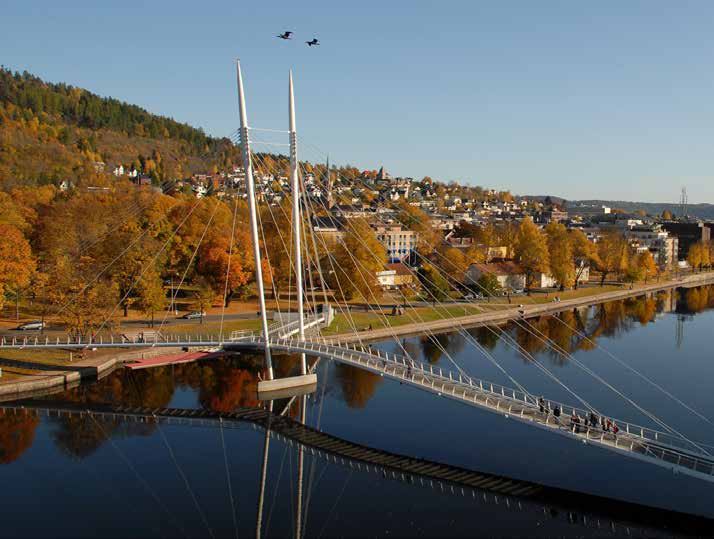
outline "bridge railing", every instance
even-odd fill
[[[492,382],[472,377],[463,373],[456,373],[397,354],[392,354],[363,345],[342,343],[338,344],[327,338],[317,337],[302,341],[295,339],[270,339],[275,344],[281,344],[288,348],[299,349],[363,364],[368,367],[383,370],[389,365],[402,367],[402,372],[391,373],[397,377],[411,380],[410,375],[417,372],[440,382],[445,392],[447,387],[456,385],[473,390],[536,410],[540,411],[538,398],[532,394]],[[666,446],[691,453],[693,458],[700,457],[709,458],[708,452],[698,444],[678,435],[654,429],[605,415],[595,411],[598,418],[610,419],[611,424],[617,424],[621,434],[625,434],[666,449]],[[561,410],[563,422],[574,412],[581,421],[590,415],[590,411],[550,399],[544,399],[543,403],[546,414],[555,410],[556,406]],[[438,388],[438,383],[427,384],[432,389]],[[593,428],[593,432],[599,429]]]

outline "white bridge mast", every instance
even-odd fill
[[[301,216],[300,212],[301,198],[298,171],[297,142],[295,112],[292,70],[290,70],[289,77],[289,127],[290,149],[290,169],[292,193],[292,219],[295,257],[294,262],[295,266],[297,294],[299,339],[305,340],[303,293],[303,268],[301,254],[301,238],[300,234],[301,224]],[[305,375],[307,370],[305,354],[301,354],[301,374]]]
[[[265,339],[265,357],[268,381],[273,379],[273,368],[269,340],[269,336],[262,270],[257,218],[257,207],[251,157],[250,153],[249,134],[243,85],[240,63],[237,59],[237,79],[239,103],[241,144],[243,153],[243,161],[245,172],[246,186],[250,216],[252,241],[255,264],[255,275],[257,284],[263,335]]]

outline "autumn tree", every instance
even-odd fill
[[[204,318],[204,314],[207,308],[211,306],[215,297],[215,293],[206,278],[200,277],[195,280],[191,293],[193,300],[192,304],[197,311],[201,313],[200,319],[200,323],[203,324]]]
[[[351,219],[343,239],[335,248],[332,256],[333,262],[327,265],[334,271],[329,272],[328,282],[333,289],[340,289],[349,298],[355,298],[359,297],[367,301],[373,301],[381,296],[381,288],[377,279],[377,272],[383,271],[387,256],[385,248],[377,239],[375,232],[364,219]]]
[[[570,242],[572,246],[573,264],[575,272],[575,288],[577,289],[582,278],[584,271],[591,265],[597,266],[598,262],[598,255],[596,245],[588,239],[586,235],[581,230],[576,229],[569,231],[570,237]]]
[[[442,301],[448,297],[450,287],[448,282],[435,266],[429,263],[425,263],[419,270],[418,275],[422,286],[427,292],[425,299],[429,301]]]
[[[233,246],[231,247],[231,236],[217,231],[200,246],[197,270],[208,282],[217,295],[223,296],[225,291],[225,306],[229,305],[232,298],[239,290],[246,286],[250,279],[254,277],[252,273],[253,262],[247,231],[244,226],[233,232]]]
[[[702,267],[709,266],[711,262],[710,257],[710,249],[707,243],[700,241],[690,246],[687,257],[687,261],[692,268],[702,270]]]
[[[441,237],[431,224],[431,218],[422,209],[410,205],[401,199],[397,205],[398,214],[397,218],[402,225],[408,229],[417,233],[418,237],[417,249],[423,255],[431,254],[441,241]]]
[[[21,290],[29,285],[36,267],[36,263],[31,251],[30,245],[21,232],[12,225],[0,224],[0,308],[2,307],[5,294],[10,293],[15,299],[15,310],[16,318],[19,318],[19,298]]]
[[[547,241],[550,265],[550,273],[559,286],[561,291],[574,285],[576,276],[574,262],[574,249],[571,236],[564,225],[556,222],[551,222],[546,226],[545,230]]]
[[[462,281],[466,270],[468,270],[469,262],[463,252],[459,249],[445,245],[439,248],[438,253],[437,265],[441,267],[452,277],[458,281]]]
[[[607,231],[603,235],[597,245],[597,268],[601,275],[601,286],[603,286],[607,276],[621,271],[624,266],[626,268],[628,257],[628,245],[623,235],[616,231]]]
[[[485,296],[490,297],[494,297],[500,294],[502,288],[496,276],[492,274],[488,273],[483,273],[479,278],[477,282],[478,288],[482,291]]]
[[[161,311],[167,306],[168,302],[167,295],[160,274],[156,268],[152,268],[150,271],[146,271],[141,277],[136,285],[137,307],[144,313],[151,316],[150,327],[154,327],[154,316],[157,311]]]
[[[119,296],[116,284],[103,275],[97,275],[95,258],[88,256],[81,256],[77,261],[68,256],[55,258],[54,264],[48,269],[49,282],[52,284],[48,292],[48,299],[52,307],[52,313],[59,317],[65,325],[69,334],[84,337],[90,336],[108,323],[119,306]]]
[[[515,244],[515,253],[516,259],[520,264],[524,271],[526,276],[526,285],[529,289],[533,286],[535,274],[542,272],[544,273],[549,271],[549,256],[547,242],[543,234],[530,218],[526,217],[522,222],[517,233]]]
[[[654,258],[649,250],[645,250],[637,255],[635,262],[640,277],[646,282],[652,277],[656,277],[658,273],[658,269]]]

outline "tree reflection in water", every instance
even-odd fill
[[[13,462],[32,445],[35,435],[35,431],[39,423],[37,416],[33,413],[18,415],[0,412],[0,451],[0,464],[8,464]]]
[[[380,376],[365,370],[346,365],[338,365],[336,369],[336,378],[342,391],[342,395],[344,400],[350,408],[363,408],[369,400],[374,394],[378,385],[382,383],[383,378]]]
[[[698,313],[714,307],[714,285],[605,303],[591,308],[582,308],[527,320],[530,328],[521,321],[502,327],[482,327],[469,329],[468,333],[489,351],[495,350],[504,331],[522,347],[521,357],[528,363],[528,354],[545,354],[557,365],[567,365],[569,353],[594,348],[600,337],[614,337],[629,331],[637,326],[651,323],[659,313],[672,311],[675,307],[678,314]],[[200,405],[207,409],[224,413],[240,408],[258,406],[257,393],[258,374],[262,367],[262,355],[228,355],[222,360],[214,360],[136,371],[120,371],[97,383],[68,390],[55,398],[60,401],[76,404],[115,404],[157,408],[169,406],[177,388],[184,387],[196,391]],[[63,453],[80,460],[92,454],[111,436],[147,436],[154,433],[156,425],[131,422],[110,421],[87,417],[51,418],[54,429],[51,435],[54,442]],[[0,464],[12,463],[32,445],[39,420],[34,414],[23,415],[3,414],[0,418]],[[352,408],[363,408],[384,380],[379,376],[353,367],[338,365],[334,376],[343,399]],[[461,333],[421,336],[418,340],[403,340],[402,345],[411,356],[418,357],[419,347],[424,358],[431,363],[438,363],[446,352],[454,357],[466,348],[467,341]],[[282,377],[295,373],[299,363],[299,356],[279,355],[275,361],[276,376]],[[292,406],[290,415],[298,414],[298,406]]]
[[[71,389],[55,397],[56,401],[77,404],[117,404],[155,408],[167,407],[171,401],[177,388],[184,387],[197,391],[199,402],[203,408],[225,413],[240,408],[258,406],[257,389],[258,376],[262,363],[262,356],[243,355],[239,356],[229,355],[222,359],[134,371],[123,370],[115,373],[100,382]],[[108,437],[145,436],[153,434],[156,428],[155,424],[115,421],[91,417],[58,417],[50,420],[54,426],[51,437],[57,447],[65,454],[74,458],[82,459],[91,455],[107,441]],[[8,463],[13,461],[33,443],[35,429],[39,421],[35,415],[19,416],[8,414],[0,417],[0,463]],[[277,356],[276,369],[277,376],[285,376],[293,372],[298,364],[299,356]]]

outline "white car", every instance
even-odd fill
[[[17,329],[23,331],[41,330],[45,328],[45,323],[41,321],[33,321],[20,325]]]
[[[185,319],[189,320],[202,318],[206,316],[205,312],[196,311],[192,311],[192,312],[185,314],[180,318]]]

